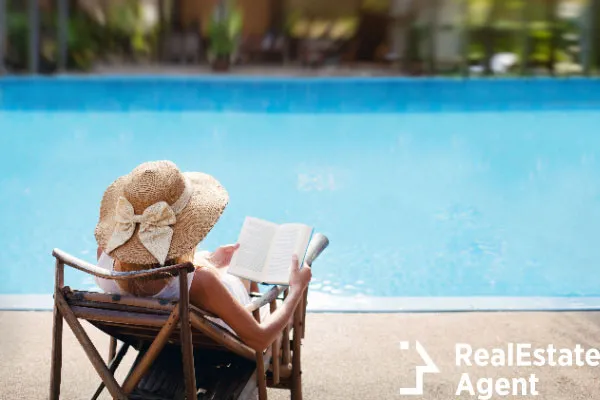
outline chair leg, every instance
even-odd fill
[[[108,367],[110,372],[114,375],[115,372],[127,352],[129,348],[129,344],[123,343],[118,353],[111,359]],[[96,391],[90,400],[96,400],[100,395],[105,387],[104,382],[101,382],[98,387]]]
[[[62,315],[55,305],[54,310],[54,315],[52,339],[52,353],[51,364],[50,391],[49,400],[58,400],[60,396],[61,375],[62,361],[62,342],[63,322]]]
[[[257,352],[257,374],[258,396],[258,400],[267,400],[266,379],[264,361],[262,352]]]
[[[271,364],[272,370],[272,384],[275,386],[279,384],[280,380],[280,356],[281,342],[279,336],[274,342],[271,347],[272,351],[272,360]],[[273,300],[270,304],[270,311],[271,315],[275,313],[277,308],[277,300]]]
[[[113,397],[119,400],[127,400],[127,397],[104,362],[91,340],[79,322],[77,318],[65,300],[62,293],[55,293],[55,299],[61,313],[85,352],[100,377]]]
[[[287,368],[290,362],[290,352],[291,354],[290,345],[290,336],[289,338],[290,330],[290,324],[288,323],[285,327],[283,331],[282,338],[282,364]],[[288,295],[288,288],[284,292],[284,302]]]
[[[110,362],[114,359],[116,352],[117,343],[117,339],[113,337],[110,338],[109,351],[108,358],[108,362]]]
[[[258,396],[259,400],[266,400],[267,398],[266,380],[265,369],[264,357],[263,352],[257,351],[256,354],[256,368],[258,392]],[[260,309],[258,309],[253,312],[254,319],[260,324]]]
[[[189,314],[190,305],[189,300],[189,294],[187,280],[187,273],[181,271],[179,275],[180,291],[179,309],[180,319],[180,326],[183,362],[183,368],[185,383],[187,400],[194,400],[197,398],[193,352],[191,325]]]
[[[302,400],[301,363],[301,345],[303,329],[302,326],[302,315],[304,310],[303,305],[303,300],[301,300],[295,311],[293,329],[293,342],[292,365],[291,400]]]
[[[53,313],[52,349],[51,364],[50,390],[49,397],[50,400],[58,400],[60,396],[61,375],[62,363],[62,347],[63,325],[63,316],[59,309],[57,302],[57,293],[61,290],[64,283],[64,265],[57,260],[56,264],[55,279],[55,301]]]

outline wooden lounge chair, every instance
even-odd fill
[[[214,315],[190,305],[186,273],[193,270],[193,265],[188,263],[135,272],[110,272],[69,255],[56,248],[53,252],[56,262],[50,391],[49,398],[54,400],[60,397],[63,319],[70,327],[102,380],[92,399],[96,399],[105,386],[114,399],[244,399],[258,396],[261,400],[267,398],[266,386],[291,390],[291,399],[302,400],[301,373],[301,341],[304,335],[306,307],[306,294],[295,310],[292,325],[284,328],[279,338],[265,351],[257,352],[245,344],[238,336],[214,322]],[[71,290],[68,286],[64,286],[64,269],[66,265],[98,277],[117,280],[124,280],[142,277],[162,278],[177,275],[180,282],[180,300],[176,301]],[[272,313],[277,307],[277,302],[286,296],[286,286],[274,286],[268,292],[254,294],[254,300],[246,307],[260,323],[260,308],[269,306]],[[104,361],[79,321],[84,319],[111,336],[108,365]],[[139,354],[122,386],[114,379],[114,373],[130,347],[137,349]],[[319,233],[312,238],[305,260],[309,265],[328,245],[328,239]],[[124,344],[116,352],[117,339]]]

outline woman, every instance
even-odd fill
[[[312,276],[311,269],[305,264],[300,270],[297,256],[292,257],[289,294],[281,307],[259,324],[243,306],[250,301],[248,291],[249,285],[226,271],[232,256],[239,245],[222,246],[213,253],[194,256],[196,247],[214,226],[228,203],[228,193],[212,176],[198,172],[182,173],[173,162],[165,161],[142,163],[130,173],[114,181],[105,192],[101,204],[100,217],[95,233],[98,244],[98,266],[119,271],[133,271],[149,269],[190,261],[194,262],[196,269],[188,275],[189,295],[192,304],[217,315],[249,346],[258,351],[262,351],[270,345],[289,321]],[[163,280],[138,279],[133,281],[98,281],[104,291],[165,298],[179,298],[179,281],[176,277]]]

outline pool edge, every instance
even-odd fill
[[[53,309],[53,295],[40,294],[33,295],[0,295],[0,311],[45,311]]]

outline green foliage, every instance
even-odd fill
[[[284,25],[284,31],[290,35],[294,32],[294,27],[304,18],[304,14],[298,9],[294,9],[296,10],[292,10],[287,13]]]
[[[477,41],[470,41],[469,45],[467,57],[470,64],[478,64],[482,63],[485,58],[485,48],[482,41],[481,40]]]
[[[217,57],[227,56],[231,54],[235,48],[235,43],[233,39],[229,34],[229,27],[225,24],[221,22],[215,22],[209,27],[210,45],[210,50],[213,55]]]
[[[81,12],[74,13],[70,16],[67,27],[68,67],[83,70],[89,70],[98,55],[108,53],[139,54],[146,55],[151,52],[152,43],[156,38],[156,33],[145,28],[141,19],[141,10],[137,1],[130,1],[111,8],[105,25],[86,14]],[[27,65],[29,40],[29,22],[27,14],[22,12],[14,12],[8,14],[9,56],[9,64],[18,69],[24,69]],[[40,53],[42,57],[41,62],[56,63],[57,42],[54,33],[57,29],[56,22],[57,18],[55,12],[42,14],[41,28],[42,36]],[[43,32],[50,32],[45,36]]]
[[[99,44],[96,36],[101,35],[100,28],[96,22],[84,14],[75,14],[68,22],[67,40],[68,54],[68,62],[70,67],[83,70],[87,70],[91,68],[93,63],[97,56]]]
[[[596,27],[592,35],[591,42],[592,47],[593,45],[592,57],[592,61],[596,69],[600,69],[600,46],[597,44],[600,44],[600,7],[596,6],[595,13],[591,14],[594,16],[593,19],[592,24]]]
[[[111,49],[116,52],[127,53],[131,50],[135,55],[148,55],[151,51],[153,43],[156,39],[156,29],[152,30],[145,26],[143,18],[143,11],[142,6],[139,0],[127,0],[117,3],[112,3],[110,8],[107,10],[106,21],[106,29],[112,38],[110,45]]]
[[[139,0],[126,0],[119,2],[112,2],[104,19],[97,19],[77,8],[70,14],[67,29],[67,44],[68,50],[67,59],[68,67],[81,70],[89,70],[98,56],[108,54],[147,55],[151,52],[154,42],[157,38],[157,29],[145,25],[143,17],[143,10]],[[8,7],[7,22],[8,45],[7,64],[13,69],[22,70],[27,68],[29,45],[29,19],[26,7],[15,7],[16,3]],[[41,34],[40,47],[40,60],[42,65],[46,65],[47,69],[52,69],[56,67],[58,46],[56,40],[57,24],[57,16],[55,11],[49,12],[40,13],[40,30]],[[12,0],[16,2],[21,0]]]
[[[519,61],[531,66],[547,66],[551,61],[571,63],[576,62],[580,59],[577,41],[581,34],[581,19],[565,17],[561,19],[558,15],[554,21],[549,14],[549,8],[557,5],[559,0],[468,0],[469,10],[468,16],[469,42],[467,57],[471,63],[483,63],[486,56],[485,46],[490,34],[493,47],[492,53],[505,52],[514,53],[520,57],[524,52],[524,46],[528,45],[528,59]]]
[[[480,27],[484,25],[488,19],[488,15],[491,10],[492,0],[468,0],[468,8],[469,12],[467,18],[470,25],[474,27]]]
[[[7,21],[8,51],[7,58],[9,63],[14,65],[19,68],[26,68],[28,43],[29,25],[27,15],[21,12],[9,12],[7,16]]]
[[[237,38],[241,32],[243,25],[243,16],[240,8],[235,8],[230,12],[228,20],[228,33],[230,37]]]
[[[376,13],[384,13],[388,11],[390,6],[390,0],[363,0],[362,2],[361,9],[365,11]]]
[[[106,24],[109,29],[120,34],[133,34],[139,24],[139,22],[141,11],[138,1],[134,0],[127,0],[120,2],[111,2],[106,14]]]
[[[237,40],[241,32],[243,24],[243,15],[240,9],[236,7],[232,0],[218,6],[209,24],[208,30],[210,41],[210,50],[211,54],[216,57],[224,57],[228,56],[234,52],[237,44]]]
[[[420,53],[419,45],[423,37],[426,33],[424,28],[414,26],[408,31],[408,36],[406,52],[406,57],[409,62],[419,62],[423,60]]]

